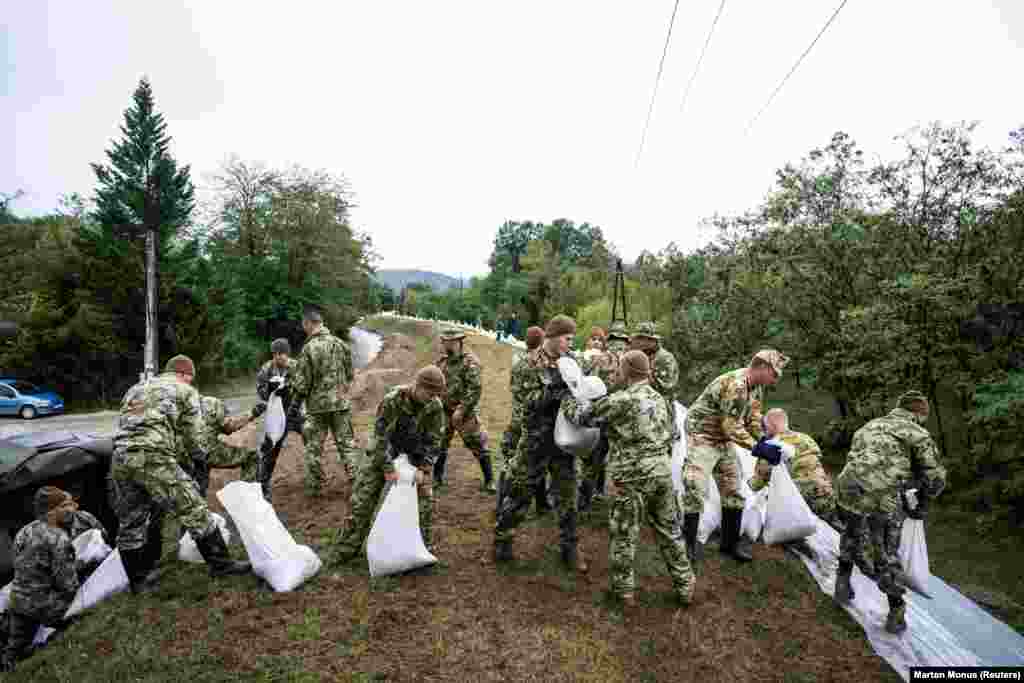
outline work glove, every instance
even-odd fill
[[[257,419],[266,411],[267,405],[261,402],[255,405],[252,409],[250,415],[253,420]]]
[[[904,510],[907,517],[914,520],[923,520],[927,517],[928,499],[920,495],[916,506],[911,506],[907,494],[906,490],[901,490],[901,497]]]
[[[270,378],[268,382],[272,392],[281,389],[285,384],[285,377],[279,375]]]
[[[753,456],[764,460],[774,467],[781,462],[782,456],[782,449],[777,445],[769,443],[767,437],[763,437],[757,443],[752,451]]]

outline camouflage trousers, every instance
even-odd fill
[[[178,518],[182,528],[196,538],[204,537],[216,527],[204,499],[200,497],[197,485],[170,455],[158,452],[132,453],[115,452],[108,480],[109,499],[119,523],[116,545],[122,551],[137,550],[144,546],[151,530],[158,532],[163,513],[169,513]]]
[[[308,413],[301,429],[305,447],[304,453],[305,479],[307,492],[312,495],[319,495],[325,479],[321,462],[324,443],[329,431],[332,436],[338,453],[338,462],[345,467],[350,476],[357,468],[362,459],[355,445],[350,410],[320,413]]]
[[[434,478],[443,481],[449,448],[456,432],[459,433],[465,446],[473,453],[478,462],[482,462],[485,458],[489,460],[490,454],[487,447],[489,439],[488,434],[482,427],[479,418],[479,409],[464,417],[460,425],[455,425],[453,421],[454,411],[446,413],[446,429],[443,439],[441,455],[437,459],[434,466]]]
[[[211,469],[224,469],[241,468],[240,479],[249,482],[256,481],[258,469],[259,457],[258,453],[245,447],[237,447],[226,444],[218,439],[216,444],[209,450],[205,452],[205,460],[193,460],[193,473],[202,497],[206,498],[209,481],[209,474]]]
[[[391,483],[384,479],[385,454],[384,449],[380,449],[380,453],[373,458],[365,461],[359,469],[352,495],[351,513],[346,521],[346,528],[336,538],[336,550],[340,556],[354,556],[361,550],[370,532],[383,493],[390,489]],[[430,548],[432,544],[433,490],[431,477],[427,476],[422,484],[417,486],[419,519],[420,527],[425,545]]]
[[[741,470],[737,457],[729,451],[728,444],[711,444],[688,435],[687,448],[687,456],[683,476],[684,489],[683,500],[683,513],[701,513],[709,491],[708,478],[713,475],[717,484],[724,509],[744,509],[745,501],[739,492]]]
[[[863,514],[850,511],[840,506],[838,512],[846,526],[840,535],[839,561],[841,565],[851,566],[855,564],[863,569],[870,566],[868,554],[872,555],[874,560],[873,566],[878,587],[884,593],[893,597],[902,597],[906,591],[903,585],[905,581],[899,557],[899,550],[903,519],[903,513]]]
[[[794,481],[803,498],[815,515],[827,523],[834,523],[840,520],[838,515],[836,498],[830,482],[811,479],[805,479]]]
[[[564,548],[575,548],[577,539],[577,485],[576,458],[564,452],[555,445],[552,424],[550,429],[538,430],[537,434],[525,429],[520,441],[519,453],[510,464],[511,469],[506,475],[506,492],[497,515],[495,538],[496,542],[511,542],[514,538],[516,529],[525,519],[538,486],[549,471],[552,477],[552,488],[556,490],[561,543]]]
[[[517,454],[519,442],[522,435],[522,429],[521,425],[514,425],[510,424],[508,429],[503,433],[500,452],[500,458],[503,462],[499,463],[498,472],[510,472],[511,468],[510,463]]]
[[[59,616],[55,618],[41,620],[15,612],[9,609],[0,615],[0,630],[2,634],[4,645],[2,649],[2,666],[0,670],[11,671],[16,663],[29,657],[33,651],[33,641],[38,628],[42,625],[49,626],[57,631],[47,642],[52,642],[71,622],[63,620],[63,616],[69,605],[65,605]]]
[[[619,597],[635,590],[634,562],[641,524],[644,520],[652,527],[661,555],[667,566],[676,593],[682,601],[688,603],[692,597],[695,585],[695,577],[686,553],[685,543],[674,531],[677,507],[676,498],[671,477],[656,477],[617,485],[618,494],[611,499],[609,522],[609,559],[611,592]]]
[[[600,437],[594,449],[581,459],[580,465],[581,469],[580,473],[583,480],[598,483],[603,483],[603,476],[605,471],[609,445],[606,429],[602,429]]]

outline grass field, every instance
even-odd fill
[[[491,558],[495,499],[480,492],[480,468],[456,436],[449,459],[450,487],[435,499],[435,530],[439,563],[432,572],[371,579],[364,562],[326,568],[293,593],[276,594],[254,576],[210,580],[204,566],[178,562],[175,525],[165,528],[164,576],[158,593],[142,596],[118,595],[98,607],[4,681],[35,681],[195,683],[217,681],[320,683],[328,681],[708,681],[713,679],[755,681],[898,681],[898,675],[872,652],[859,625],[818,589],[799,561],[774,547],[756,546],[756,563],[741,566],[709,547],[692,607],[680,609],[672,602],[671,584],[648,529],[643,530],[636,560],[639,607],[625,611],[608,599],[607,520],[601,505],[582,518],[580,543],[592,565],[587,575],[572,575],[558,566],[557,525],[553,515],[528,519],[516,540],[517,561],[497,567]],[[301,441],[291,435],[275,476],[275,508],[295,538],[325,555],[348,510],[349,486],[329,444],[324,469],[333,480],[324,498],[310,501],[302,493]],[[980,585],[1017,594],[1007,581],[1019,570],[1000,560],[999,545],[981,546],[964,566],[949,530],[957,528],[953,519],[929,523],[935,572],[946,566],[978,580]],[[471,336],[468,343],[484,364],[483,420],[495,444],[509,416],[508,371],[512,348]],[[439,349],[432,325],[375,318],[366,325],[383,333],[406,335],[413,350],[406,374],[434,359]],[[359,441],[364,443],[375,405],[353,414]],[[211,492],[237,475],[216,473]],[[231,551],[240,558],[244,553],[236,541]]]

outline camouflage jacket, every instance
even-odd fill
[[[212,455],[218,451],[240,450],[247,451],[246,447],[233,447],[220,440],[218,436],[230,434],[245,426],[250,420],[249,415],[240,415],[226,418],[226,409],[223,401],[215,397],[204,395],[201,399],[202,419],[200,441],[205,461],[215,461],[219,459]]]
[[[457,406],[461,405],[466,416],[472,415],[478,407],[482,392],[481,365],[476,355],[468,351],[458,354],[444,354],[435,363],[445,376],[446,384],[446,393],[443,399],[446,412],[450,413],[454,411]]]
[[[102,524],[95,516],[88,512],[83,510],[77,510],[67,515],[67,520],[61,527],[68,533],[69,537],[72,541],[82,534],[92,529],[99,529],[103,534],[106,539],[106,529]]]
[[[872,420],[855,433],[846,464],[836,481],[841,506],[851,511],[866,514],[896,514],[902,509],[899,494],[903,488],[919,488],[919,496],[931,498],[939,495],[946,486],[946,471],[939,461],[938,450],[929,432],[915,421],[913,413],[898,407],[885,416]]]
[[[515,434],[521,433],[523,422],[523,407],[521,402],[517,398],[514,392],[514,388],[517,382],[517,374],[523,371],[525,366],[526,354],[521,352],[514,357],[510,373],[510,392],[512,392],[512,401],[510,421],[507,430]]]
[[[174,373],[164,373],[146,382],[141,382],[130,388],[123,398],[116,432],[113,440],[115,452],[155,451],[169,455],[182,464],[189,464],[194,457],[200,457],[202,426],[200,396],[195,388],[177,380]]]
[[[798,486],[803,482],[828,482],[828,476],[821,463],[821,452],[817,443],[808,434],[790,430],[776,434],[775,438],[779,441],[794,447],[793,459],[787,463],[787,468],[793,480]],[[767,462],[758,458],[754,475],[750,482],[751,490],[758,491],[770,482],[772,467]]]
[[[558,358],[548,354],[543,345],[528,354],[513,377],[512,388],[513,400],[521,405],[524,430],[553,431],[558,409],[557,403],[552,410],[545,410],[545,388],[550,384],[564,383],[557,365]],[[580,363],[580,357],[571,351],[566,355]]]
[[[378,406],[374,426],[374,432],[368,451],[369,458],[374,461],[381,457],[384,461],[384,472],[394,471],[392,460],[405,453],[411,465],[432,474],[433,464],[441,451],[445,424],[445,413],[440,399],[436,398],[424,404],[413,399],[413,385],[399,385],[389,390]]]
[[[354,376],[351,350],[348,344],[331,334],[327,326],[322,326],[319,330],[309,337],[303,346],[292,381],[292,400],[305,401],[306,411],[311,414],[349,410],[350,404],[347,393]]]
[[[14,578],[11,585],[10,606],[13,611],[46,624],[52,624],[61,619],[73,600],[79,586],[79,580],[76,572],[74,548],[66,532],[37,519],[24,527],[16,535],[13,546],[13,556]]]
[[[257,375],[257,394],[262,403],[268,402],[273,388],[269,381],[274,377],[284,377],[286,384],[293,384],[298,362],[295,358],[289,358],[285,368],[278,367],[271,359],[262,365]],[[294,397],[289,395],[288,400],[283,407],[286,413],[291,409],[300,405],[301,401],[296,401]]]
[[[655,390],[669,401],[674,400],[675,391],[679,378],[678,364],[672,353],[660,346],[653,356],[649,356],[651,363],[651,385]]]
[[[763,387],[749,387],[746,376],[746,367],[718,376],[708,385],[687,412],[686,427],[688,437],[700,444],[723,446],[730,442],[751,450],[762,434],[761,422],[763,395]]]
[[[608,476],[615,482],[622,483],[656,477],[671,477],[670,462],[671,420],[666,400],[646,381],[640,381],[595,401],[582,411],[574,398],[567,399],[563,404],[566,418],[575,425],[586,427],[601,427],[606,430],[609,446],[607,465]]]
[[[610,349],[593,355],[581,366],[585,374],[595,375],[603,381],[609,394],[618,389],[618,373],[622,355],[625,353],[625,349]]]

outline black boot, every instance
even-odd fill
[[[578,511],[583,512],[589,510],[592,504],[594,488],[594,483],[590,480],[585,480],[580,483],[578,499]]]
[[[721,541],[720,549],[722,553],[730,555],[735,559],[742,562],[752,561],[751,545],[748,539],[740,535],[742,516],[742,510],[722,508]]]
[[[685,540],[688,557],[694,569],[700,564],[703,559],[703,545],[698,540],[698,532],[700,520],[700,513],[686,513],[683,517],[683,535]]]
[[[268,503],[272,503],[272,479],[279,453],[277,448],[270,446],[268,441],[260,450],[257,478],[261,486],[263,496]]]
[[[127,576],[132,594],[137,594],[151,591],[156,588],[159,576],[156,572],[152,572],[148,563],[147,548],[145,545],[139,548],[130,550],[120,549],[120,557]]]
[[[535,490],[535,503],[538,516],[539,515],[543,515],[551,511],[553,507],[549,500],[546,480],[545,478],[541,478]]]
[[[505,562],[512,561],[514,558],[511,541],[502,541],[496,540],[494,552],[496,562]]]
[[[496,516],[501,508],[504,499],[507,494],[508,480],[507,472],[503,471],[499,478],[497,494],[496,511]]]
[[[837,573],[834,595],[835,600],[842,604],[847,604],[853,600],[855,596],[851,583],[853,563],[840,561]]]
[[[219,529],[215,525],[205,537],[195,539],[196,545],[200,553],[209,566],[210,577],[216,577],[239,574],[245,574],[251,572],[251,564],[246,561],[235,561],[230,558],[226,545]]]
[[[902,597],[888,595],[889,609],[885,626],[886,631],[892,634],[900,634],[907,630],[907,626],[905,616],[906,605]]]
[[[484,480],[482,490],[488,493],[495,493],[496,489],[493,480],[493,471],[491,459],[489,451],[484,448],[478,458]]]
[[[447,482],[445,477],[446,469],[446,462],[448,455],[447,449],[439,455],[435,461],[433,473],[434,479],[434,488],[442,488],[446,486]]]

